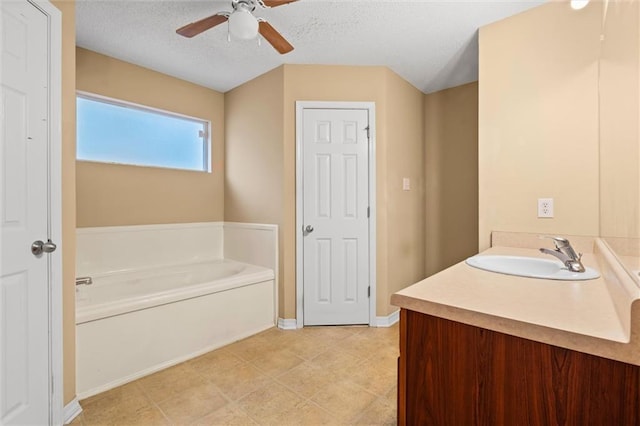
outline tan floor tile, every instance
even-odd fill
[[[355,425],[369,425],[392,426],[397,425],[397,411],[395,406],[385,403],[383,399],[380,399],[375,401],[363,411],[362,415],[356,420]]]
[[[84,424],[83,417],[84,417],[83,413],[81,413],[75,417],[68,425],[75,426],[83,426]]]
[[[169,425],[170,423],[162,413],[155,406],[154,408],[137,411],[133,416],[121,417],[113,424],[125,426],[135,425],[138,426],[152,426]]]
[[[282,345],[276,340],[272,340],[267,337],[259,336],[254,336],[254,337],[236,342],[226,347],[225,349],[246,361],[251,361],[266,352],[270,352],[282,348]]]
[[[303,401],[290,410],[281,412],[274,418],[263,424],[277,426],[324,425],[339,425],[340,421],[332,416],[325,410],[320,407],[316,404],[310,401]]]
[[[215,385],[208,383],[192,386],[176,397],[166,400],[158,405],[164,414],[175,424],[182,424],[189,423],[195,420],[203,417],[214,411],[219,409],[228,404],[228,400],[222,395]]]
[[[362,329],[358,327],[344,327],[336,326],[316,327],[313,326],[309,327],[305,327],[300,330],[301,334],[311,337],[321,339],[330,344],[334,344],[339,341],[355,334],[359,333]]]
[[[190,388],[206,382],[206,380],[201,377],[187,364],[183,363],[143,378],[137,381],[145,393],[153,402],[158,403],[162,402],[170,398],[178,396]]]
[[[243,411],[234,403],[231,403],[203,418],[193,422],[193,425],[198,426],[253,426],[257,424]]]
[[[388,391],[383,400],[387,404],[392,406],[397,407],[397,395],[398,393],[397,382],[396,385]]]
[[[278,377],[277,381],[288,387],[290,389],[305,398],[310,398],[318,392],[323,387],[337,379],[332,373],[310,362],[304,362],[293,369]]]
[[[391,357],[383,358],[371,358],[363,362],[350,376],[350,380],[371,392],[379,396],[384,396],[392,388],[397,384],[397,362],[395,358]]]
[[[350,421],[361,414],[363,410],[371,404],[376,399],[375,395],[367,391],[363,388],[348,380],[343,380],[334,382],[320,390],[311,400],[315,402],[334,416],[343,421]]]
[[[326,351],[331,348],[331,344],[319,337],[313,337],[306,334],[298,334],[296,338],[290,342],[287,346],[289,350],[298,356],[306,360],[309,360]]]
[[[169,421],[164,416],[158,408],[154,407],[150,408],[145,408],[128,414],[123,412],[119,412],[112,415],[105,415],[93,417],[88,421],[86,417],[83,425],[92,426],[129,426],[133,425],[140,426],[153,426],[170,425]]]
[[[349,353],[340,351],[331,348],[330,350],[326,351],[309,361],[311,363],[323,369],[335,377],[341,378],[349,376],[363,361],[363,360]]]
[[[262,332],[256,336],[262,338],[263,338],[282,346],[289,345],[293,341],[298,338],[301,334],[299,330],[282,330],[275,327]]]
[[[304,401],[303,399],[280,384],[275,383],[255,391],[241,399],[238,403],[239,407],[249,415],[254,420],[260,424],[272,424],[283,413],[293,410]]]
[[[399,337],[399,322],[389,327],[373,327],[368,330],[367,333],[379,339],[385,338],[391,340],[396,341]]]
[[[336,346],[336,350],[346,352],[363,359],[369,358],[379,352],[382,347],[387,346],[386,342],[374,338],[368,333],[359,333],[352,336],[350,336],[342,340],[338,346]]]
[[[83,420],[84,424],[107,424],[111,422],[111,419],[117,419],[131,416],[135,416],[141,411],[155,407],[139,386],[137,382],[133,382],[111,390],[100,395],[100,397],[91,397],[80,402],[83,409]]]
[[[397,359],[400,355],[399,350],[399,346],[396,342],[396,344],[386,344],[381,346],[375,353],[370,356],[373,357],[379,357],[377,358],[387,357]]]
[[[215,376],[210,378],[210,381],[216,385],[227,397],[234,401],[260,388],[273,383],[272,379],[253,365],[244,363],[246,364],[240,364],[227,370]]]
[[[283,373],[292,369],[301,364],[304,360],[285,348],[281,348],[279,349],[265,352],[252,360],[251,363],[269,376],[274,377],[278,376]]]
[[[188,362],[195,372],[206,378],[214,377],[242,363],[246,362],[234,354],[226,350],[217,350],[203,355]]]

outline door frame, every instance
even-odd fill
[[[62,116],[62,12],[47,0],[26,0],[47,17],[48,27],[48,165],[48,236],[57,246],[57,250],[48,255],[48,307],[49,339],[48,343],[49,381],[49,422],[54,425],[63,424],[63,324],[63,296],[62,255],[63,251],[62,226]]]
[[[376,226],[377,222],[376,217],[376,131],[375,102],[308,101],[296,101],[296,224],[296,328],[304,328],[304,314],[303,299],[304,295],[303,236],[302,228],[303,210],[303,152],[302,148],[303,140],[303,113],[305,109],[356,109],[368,111],[369,127],[368,162],[369,166],[368,174],[369,208],[370,206],[369,225],[369,284],[370,288],[369,307],[369,326],[376,327]]]

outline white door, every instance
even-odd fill
[[[49,318],[49,255],[45,253],[35,256],[31,250],[32,243],[39,240],[47,243],[48,229],[48,71],[48,17],[38,9],[26,1],[3,1],[1,5],[0,35],[1,39],[0,108],[0,317],[0,424],[46,424],[50,422]]]
[[[305,109],[302,114],[303,204],[303,299],[304,325],[369,324],[369,228],[368,209],[369,205],[368,182],[368,111],[364,109]]]

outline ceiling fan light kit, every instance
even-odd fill
[[[258,34],[258,29],[259,27],[257,19],[252,15],[250,11],[242,9],[238,9],[231,14],[228,19],[229,32],[236,38],[244,40],[249,40],[255,38]]]
[[[270,8],[284,5],[298,0],[232,0],[232,4],[233,12],[220,12],[216,14],[184,26],[176,30],[177,34],[189,38],[193,37],[224,22],[228,22],[228,32],[236,38],[244,40],[254,39],[259,33],[281,54],[287,53],[293,50],[293,46],[272,26],[265,19],[254,17],[253,12],[257,6],[264,8]]]

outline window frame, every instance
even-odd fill
[[[76,136],[76,161],[109,164],[113,164],[137,167],[143,167],[185,171],[192,172],[209,173],[213,173],[212,162],[211,121],[206,119],[191,116],[146,105],[114,98],[85,91],[76,90],[76,109],[78,98],[80,98],[124,108],[146,112],[158,115],[190,121],[203,124],[205,134],[203,136],[203,169],[191,169],[158,165],[137,164],[124,162],[108,161],[104,161],[93,159],[79,159],[77,155],[77,148],[79,140]],[[76,133],[78,125],[76,121]]]

